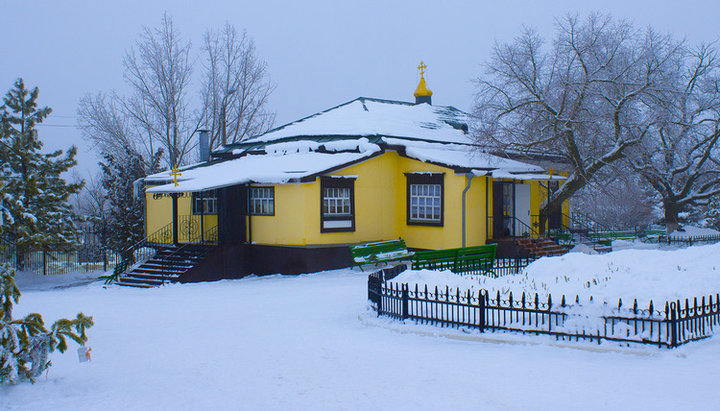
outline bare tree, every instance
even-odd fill
[[[184,157],[193,146],[193,136],[198,131],[199,122],[189,107],[189,88],[192,71],[190,57],[191,44],[182,40],[175,28],[171,18],[165,13],[159,29],[144,28],[140,38],[133,49],[126,53],[123,63],[125,80],[132,86],[133,95],[126,99],[122,99],[124,112],[135,122],[139,133],[145,134],[150,142],[155,142],[167,150],[168,165],[182,164]]]
[[[87,95],[80,100],[78,111],[79,117],[79,124],[85,137],[92,142],[97,150],[102,153],[121,153],[125,151],[125,147],[131,147],[137,152],[142,154],[145,164],[148,168],[158,150],[153,151],[156,145],[149,135],[138,132],[136,123],[119,108],[123,105],[119,96],[115,95],[105,95],[99,92],[96,96]]]
[[[548,46],[538,32],[528,29],[510,44],[497,44],[485,74],[476,81],[478,88],[474,113],[477,123],[477,137],[481,143],[494,145],[504,151],[522,154],[549,154],[561,156],[570,166],[570,175],[542,206],[541,214],[545,216],[593,179],[605,166],[623,158],[629,148],[641,141],[649,126],[640,122],[643,97],[661,85],[661,68],[667,65],[676,48],[668,37],[660,36],[650,30],[639,31],[626,21],[617,21],[606,15],[593,14],[582,21],[572,15],[558,21],[555,37]]]
[[[149,163],[155,154],[162,150],[165,154],[163,163],[168,166],[182,164],[188,161],[186,156],[196,143],[193,138],[203,117],[202,109],[195,113],[191,108],[190,84],[192,71],[190,54],[191,44],[181,38],[169,16],[164,14],[159,28],[153,29],[145,27],[134,47],[125,54],[123,62],[123,75],[131,90],[131,94],[125,98],[114,94],[107,96],[100,94],[83,98],[79,107],[79,122],[85,136],[96,144],[103,153],[116,154],[125,152],[125,146],[143,154],[144,160]]]
[[[193,73],[190,42],[182,40],[168,15],[164,15],[158,29],[144,28],[134,47],[126,53],[123,63],[124,77],[131,90],[129,97],[116,94],[87,96],[81,100],[78,111],[84,135],[105,154],[122,155],[128,147],[141,154],[146,167],[150,167],[159,151],[164,152],[163,166],[181,165],[196,159],[188,154],[197,145],[194,137],[201,126],[211,130],[213,148],[225,141],[232,143],[265,131],[274,123],[274,114],[267,109],[268,99],[275,87],[267,73],[267,64],[259,58],[253,41],[244,31],[239,33],[228,23],[221,31],[207,31],[201,51],[204,68],[200,98],[194,98],[190,93]]]
[[[643,137],[642,142],[633,149],[630,164],[661,197],[668,233],[679,226],[678,213],[698,204],[705,204],[720,193],[720,89],[720,64],[716,48],[711,45],[702,45],[695,49],[684,49],[677,53],[664,76],[664,88],[646,97],[647,107],[647,121],[650,127]]]
[[[209,30],[205,35],[202,51],[205,64],[205,84],[203,92],[206,111],[205,125],[211,132],[210,148],[230,143],[234,143],[266,131],[273,125],[275,115],[267,109],[268,100],[275,87],[267,73],[267,64],[259,58],[253,41],[244,30],[240,33],[227,22],[221,31]]]
[[[598,229],[621,230],[627,230],[647,226],[657,220],[657,198],[654,192],[638,174],[624,172],[618,168],[627,170],[627,164],[617,164],[609,166],[610,170],[600,171],[603,175],[579,190],[573,198],[573,210],[581,213],[599,225]]]

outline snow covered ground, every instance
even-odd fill
[[[365,274],[346,269],[301,276],[272,276],[196,284],[175,285],[146,290],[115,288],[103,289],[100,282],[73,287],[25,290],[15,314],[39,311],[49,323],[58,317],[69,317],[80,311],[93,315],[97,325],[89,330],[93,362],[79,364],[73,348],[65,354],[54,353],[49,373],[34,384],[0,387],[0,409],[34,410],[39,409],[219,409],[276,410],[461,409],[669,409],[711,408],[717,405],[720,395],[715,383],[720,377],[720,340],[715,338],[670,351],[650,347],[629,353],[594,351],[599,346],[588,344],[553,345],[552,340],[506,334],[489,334],[483,340],[456,330],[431,328],[379,319],[367,311]]]
[[[673,231],[668,237],[675,238],[687,238],[699,236],[713,236],[720,235],[719,231],[709,228],[693,227],[695,226],[686,225],[679,230]]]
[[[582,303],[587,302],[592,295],[595,302],[605,302],[616,307],[619,298],[623,299],[625,306],[630,306],[635,298],[641,308],[646,308],[651,300],[657,308],[662,309],[666,301],[720,294],[720,244],[682,248],[641,250],[629,249],[598,255],[590,255],[582,253],[569,253],[563,256],[542,258],[532,263],[520,274],[493,278],[482,276],[470,278],[458,276],[449,272],[419,271],[406,271],[392,281],[400,283],[409,283],[412,289],[416,283],[422,289],[426,283],[430,289],[437,285],[443,290],[447,284],[452,289],[468,290],[487,289],[493,297],[498,290],[505,300],[511,291],[517,300],[523,292],[529,295],[539,294],[540,301],[547,301],[547,295],[551,294],[555,303],[559,303],[562,295],[566,295],[569,302],[579,296]]]

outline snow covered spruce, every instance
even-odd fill
[[[27,380],[32,381],[50,366],[49,354],[56,350],[63,352],[68,349],[67,338],[71,339],[83,346],[87,340],[86,329],[93,325],[92,317],[79,313],[74,320],[62,319],[57,320],[48,331],[42,317],[39,313],[31,313],[20,319],[13,319],[12,315],[13,303],[17,304],[21,294],[14,280],[14,270],[7,265],[0,265],[0,285],[1,289],[0,302],[2,309],[2,316],[0,320],[0,384],[12,384]]]

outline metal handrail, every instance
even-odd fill
[[[135,264],[144,262],[150,259],[155,254],[155,250],[153,248],[152,252],[144,251],[140,257],[135,261],[135,255],[136,251],[148,248],[152,248],[151,245],[162,244],[168,244],[163,241],[167,238],[167,233],[170,232],[170,241],[172,241],[172,229],[173,223],[169,223],[131,246],[125,248],[120,253],[122,261],[125,261],[125,256],[129,256],[130,261],[125,264],[124,269],[114,271],[112,275],[107,278],[106,284],[108,284],[118,280],[123,275]]]
[[[160,246],[166,246],[172,244],[173,240],[173,223],[169,223],[131,246],[122,250],[121,255],[130,255],[133,261],[128,263],[125,269],[112,275],[110,281],[115,281],[130,270],[132,266],[149,260],[155,253],[155,247]],[[185,215],[179,216],[179,220],[187,224],[187,241],[183,241],[183,245],[174,251],[169,255],[174,255],[184,249],[189,245],[195,243],[218,245],[218,226],[216,225],[202,233],[196,228],[202,227],[196,220],[203,216],[197,215]],[[152,251],[143,251],[139,257],[135,260],[134,258],[137,250],[147,249],[151,247]],[[165,269],[163,269],[163,284],[165,280]]]
[[[211,244],[216,245],[218,244],[218,226],[216,225],[205,231],[203,235],[203,243]]]
[[[172,259],[164,258],[162,265],[162,281],[161,285],[164,285],[166,281],[166,278],[171,269],[167,268],[172,264]],[[176,255],[185,250],[191,243],[186,243],[176,249],[166,257],[171,257]]]
[[[526,234],[532,237],[538,237],[540,236],[537,230],[535,230],[532,226],[525,223],[516,216],[501,216],[502,219],[514,222],[518,222],[521,227],[526,229],[527,233]],[[495,216],[487,216],[487,221],[488,227],[492,227],[493,234],[493,238],[495,238],[494,227],[493,221],[494,223]],[[488,228],[488,232],[490,231]]]

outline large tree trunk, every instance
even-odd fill
[[[680,227],[678,216],[680,210],[680,206],[672,200],[666,199],[663,201],[663,205],[665,217],[666,227],[666,233],[669,234],[676,230],[676,229]]]

